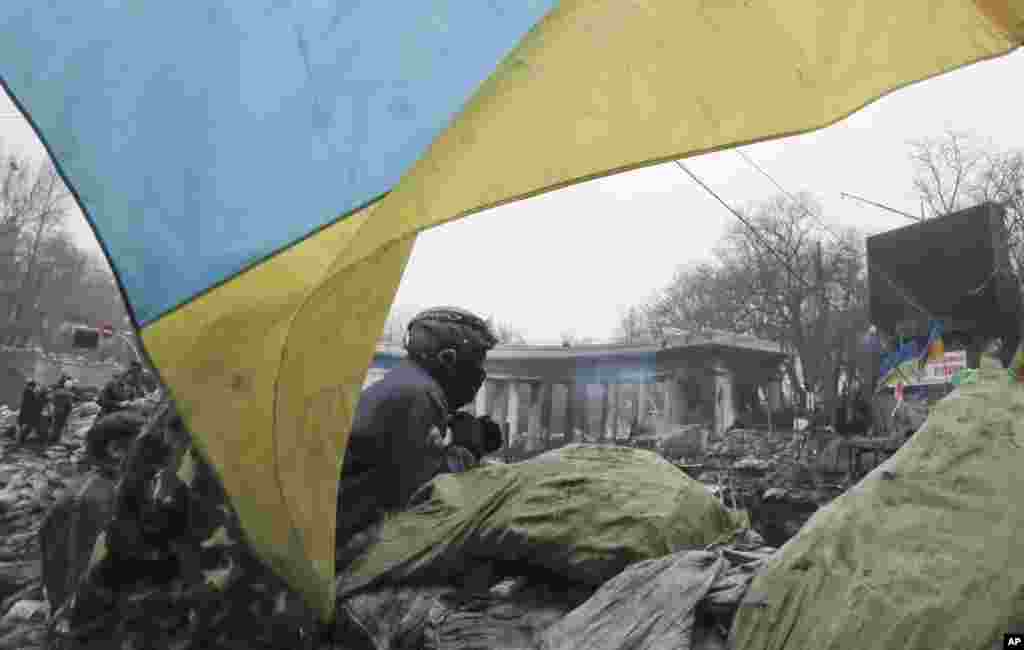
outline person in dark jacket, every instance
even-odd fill
[[[125,385],[121,377],[119,376],[110,380],[103,388],[98,396],[97,401],[100,407],[100,415],[104,415],[116,412],[125,408],[129,399]]]
[[[134,380],[135,376],[130,370],[124,374],[114,377],[104,387],[97,399],[102,415],[118,412],[128,407],[129,403],[144,396],[144,392],[138,382]]]
[[[23,390],[18,422],[18,443],[23,443],[31,432],[42,435],[41,424],[42,411],[45,403],[44,398],[35,380],[29,380]]]
[[[383,513],[404,507],[417,489],[439,473],[463,469],[501,446],[501,430],[492,421],[455,413],[473,400],[486,376],[484,365],[487,353],[498,342],[485,321],[466,311],[454,308],[436,308],[421,313],[410,323],[405,343],[408,356],[384,377],[363,392],[358,404],[343,464],[338,501],[338,542],[342,545],[356,533],[372,525]],[[452,439],[457,436],[462,445],[452,445]]]
[[[50,442],[58,442],[61,438],[63,434],[73,407],[74,395],[72,391],[72,380],[66,380],[64,384],[51,392],[50,397],[53,408],[53,415],[52,428],[50,432]]]

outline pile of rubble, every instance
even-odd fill
[[[700,472],[688,469],[735,511],[712,499],[699,515],[667,514],[673,506],[643,482],[618,475],[639,461],[645,482],[690,481],[666,462],[645,451],[580,445],[551,452],[516,479],[502,466],[437,482],[433,496],[418,497],[425,517],[453,510],[436,506],[454,493],[460,503],[482,498],[481,511],[496,512],[485,487],[505,501],[506,529],[468,514],[478,533],[453,520],[444,522],[458,534],[416,557],[417,573],[401,562],[355,590],[350,576],[340,575],[337,624],[324,628],[299,596],[259,562],[247,547],[236,516],[217,479],[168,402],[156,411],[120,466],[99,468],[85,460],[85,434],[96,416],[95,404],[77,407],[64,439],[52,446],[0,437],[0,649],[84,650],[88,648],[292,648],[308,650],[525,648],[549,650],[679,647],[703,650],[723,649],[741,600],[779,545],[843,488],[826,480],[840,465],[828,439],[807,442],[793,433],[735,430],[719,436],[708,435]],[[709,539],[689,539],[687,531],[736,514],[745,508],[764,537],[743,525],[722,539],[718,527]],[[587,480],[602,497],[599,515],[581,517],[572,503]],[[568,533],[544,523],[535,539],[522,526],[555,507],[569,508],[555,519]],[[578,532],[588,540],[557,549],[548,542],[563,543]],[[406,520],[393,524],[407,533],[417,510],[414,503]],[[533,490],[516,498],[501,481]],[[629,542],[632,529],[652,516],[635,542]],[[376,540],[383,557],[394,557],[394,549]],[[501,543],[501,561],[484,558]],[[626,619],[646,622],[641,626],[621,626]],[[668,529],[652,536],[654,521]],[[439,569],[441,580],[421,580]],[[455,567],[452,557],[476,564]],[[597,579],[579,579],[596,571]]]
[[[494,546],[494,539],[454,553],[477,561],[472,571],[451,570],[439,583],[391,579],[354,591],[341,587],[336,625],[323,627],[297,594],[257,560],[247,546],[237,518],[213,472],[168,404],[157,410],[118,468],[93,466],[83,459],[83,439],[93,417],[75,417],[64,440],[50,447],[0,442],[0,516],[3,523],[1,650],[128,648],[167,650],[249,648],[327,650],[398,648],[445,650],[540,648],[547,650],[669,646],[718,650],[754,574],[772,552],[754,531],[736,528],[727,512],[697,484],[648,451],[566,448],[557,454],[576,454],[576,462],[604,463],[612,453],[604,481],[619,485],[620,455],[657,471],[642,471],[696,491],[692,513],[663,518],[661,537],[650,535],[653,520],[639,527],[647,534],[629,536],[648,508],[674,508],[664,495],[650,499],[636,480],[612,492],[616,501],[594,520],[609,529],[602,542],[570,544],[578,575],[599,575],[583,582],[530,563],[480,562],[480,549]],[[542,481],[512,481],[518,484],[543,485],[545,499],[579,493],[579,477],[570,485],[549,458],[532,471],[551,474]],[[505,508],[512,525],[542,506],[532,491]],[[474,478],[466,474],[448,480],[486,481],[509,474],[508,466],[490,466]],[[642,619],[650,625],[625,629],[614,622],[623,616]],[[565,555],[536,551],[559,565]],[[530,554],[538,542],[517,538]],[[704,527],[710,537],[686,541]],[[581,524],[557,517],[574,531]]]
[[[60,442],[47,446],[34,438],[19,446],[12,437],[0,436],[0,650],[29,650],[46,647],[46,626],[49,610],[43,587],[39,533],[47,513],[63,496],[77,492],[85,479],[82,471],[84,448],[83,438],[94,417],[72,416],[66,434]],[[0,431],[7,431],[17,415],[8,411],[5,417],[0,417]]]
[[[950,400],[896,457],[829,504],[783,548],[776,549],[676,467],[646,451],[575,444],[518,466],[496,465],[433,480],[407,507],[367,533],[350,564],[340,563],[336,623],[323,627],[294,591],[253,557],[221,485],[168,403],[158,408],[117,469],[94,467],[84,460],[83,437],[93,418],[76,416],[59,445],[0,443],[0,650],[289,648],[299,650],[598,650],[678,648],[704,650],[825,647],[870,648],[943,646],[938,639],[957,638],[956,647],[975,647],[1019,623],[1013,597],[1024,586],[1024,573],[1016,568],[1013,537],[988,534],[1019,529],[1020,512],[1003,504],[1020,492],[1021,430],[1012,414],[1024,408],[1024,393],[990,379],[962,399]],[[710,439],[705,463],[723,466],[762,505],[828,494],[828,441],[807,443],[793,434],[735,431]],[[933,590],[934,575],[954,585],[940,599]],[[799,476],[799,466],[809,467],[812,477]]]
[[[841,457],[839,436],[828,433],[817,433],[810,436],[790,430],[767,431],[763,430],[735,429],[717,434],[694,425],[679,431],[668,445],[673,447],[680,467],[706,484],[727,503],[750,512],[754,526],[764,534],[769,543],[779,546],[794,535],[813,513],[843,492],[851,483],[846,464]],[[682,455],[675,450],[687,450]]]

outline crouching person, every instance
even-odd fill
[[[356,534],[377,522],[383,514],[403,508],[417,489],[440,473],[467,469],[501,446],[501,430],[492,422],[455,412],[472,401],[485,379],[484,361],[497,340],[484,320],[464,310],[453,308],[435,308],[418,314],[409,325],[405,343],[407,358],[361,394],[344,460],[338,498],[338,543],[341,547]]]

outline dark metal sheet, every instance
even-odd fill
[[[867,238],[871,321],[883,331],[893,333],[903,323],[913,322],[926,330],[928,316],[908,303],[914,302],[935,317],[946,321],[948,330],[968,331],[982,335],[999,336],[1015,326],[1020,302],[1016,280],[1010,271],[1002,208],[994,204],[983,204],[972,208]],[[910,302],[901,294],[909,294]]]

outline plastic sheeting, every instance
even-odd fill
[[[742,524],[702,485],[651,452],[621,447],[572,445],[514,465],[489,465],[465,473],[439,476],[424,488],[413,507],[387,519],[375,534],[374,542],[339,577],[340,595],[380,584],[402,584],[423,580],[447,581],[467,573],[478,563],[501,561],[525,564],[576,583],[598,586],[634,562],[661,557],[686,548],[699,548],[732,535]]]
[[[1009,380],[1004,369],[981,368],[977,383],[962,386],[936,406],[924,426],[895,454],[854,487],[818,513],[767,564],[754,580],[734,622],[735,650],[804,650],[811,647],[835,650],[930,650],[934,648],[987,649],[1016,623],[1024,623],[1024,571],[1018,534],[1024,525],[1020,496],[1024,491],[1024,418],[1024,389]]]

